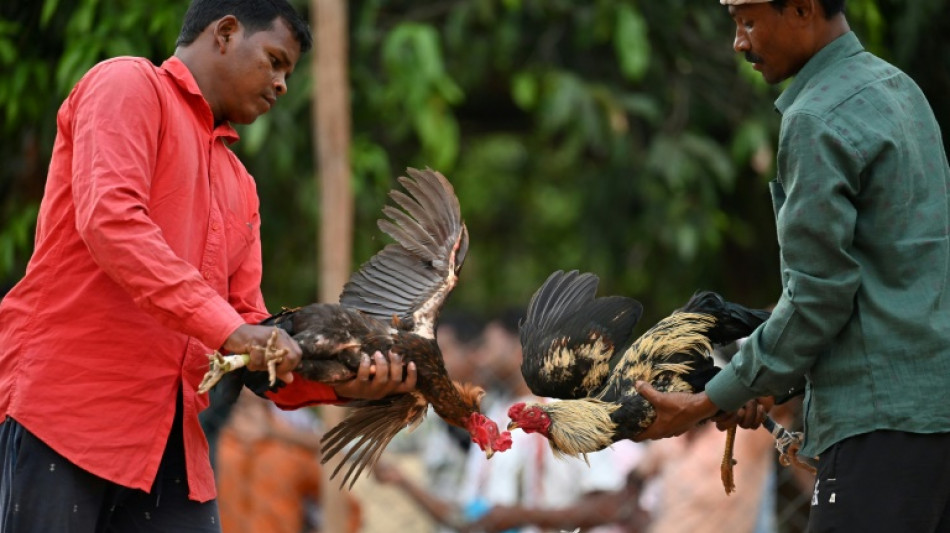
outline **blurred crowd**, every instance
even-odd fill
[[[622,442],[581,459],[555,457],[544,437],[513,430],[513,448],[488,460],[461,429],[450,426],[433,413],[414,431],[400,433],[387,449],[376,469],[343,494],[345,533],[405,531],[420,532],[519,532],[668,533],[681,532],[790,533],[804,530],[813,479],[806,471],[779,466],[772,436],[764,429],[738,432],[735,448],[735,492],[727,496],[719,476],[726,436],[712,424],[701,425],[681,437],[645,443]],[[224,533],[325,533],[320,491],[339,490],[338,480],[327,481],[320,462],[321,419],[318,410],[283,411],[247,392],[231,409],[207,410],[203,420],[212,440],[222,526]],[[483,411],[501,426],[507,425],[507,407],[518,401],[535,400],[520,374],[521,354],[517,310],[485,321],[463,313],[444,312],[437,334],[447,370],[454,379],[484,387]],[[774,408],[773,417],[791,429],[801,426],[796,402]]]

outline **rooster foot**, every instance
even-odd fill
[[[246,366],[250,363],[250,354],[242,354],[222,355],[218,350],[208,355],[210,366],[198,388],[198,394],[208,392],[227,373]],[[252,349],[260,349],[264,351],[264,357],[268,371],[269,383],[272,387],[276,382],[276,367],[283,361],[283,357],[287,354],[287,350],[275,348],[278,334],[276,328],[271,334],[266,345],[262,347],[257,345],[252,346]]]
[[[278,333],[276,327],[272,332],[264,349],[264,357],[267,365],[269,381],[269,385],[272,386],[276,383],[277,375],[277,365],[283,361],[283,357],[287,354],[287,349],[280,349],[276,348]]]

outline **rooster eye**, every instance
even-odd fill
[[[532,411],[528,413],[528,414],[529,417],[533,417],[537,414],[536,413]]]

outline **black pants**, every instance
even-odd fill
[[[0,532],[5,533],[171,533],[220,533],[220,521],[216,501],[201,503],[189,500],[185,469],[180,410],[180,406],[151,492],[127,488],[105,480],[77,467],[50,448],[13,419],[7,418],[0,426]]]
[[[917,434],[889,431],[876,431],[843,440],[829,448],[820,458],[808,529],[809,533],[851,532],[860,533],[950,533],[950,433],[930,434]]]

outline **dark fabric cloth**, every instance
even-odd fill
[[[950,433],[923,434],[889,431],[875,431],[846,439],[832,446],[820,457],[816,485],[812,500],[808,533],[866,533],[870,532],[941,533],[950,532]]]
[[[155,482],[150,492],[127,488],[98,477],[75,466],[36,437],[12,418],[7,418],[0,426],[0,530],[4,533],[34,533],[45,532],[68,533],[221,533],[218,509],[215,499],[204,503],[189,500],[182,432],[180,400],[175,419]]]

